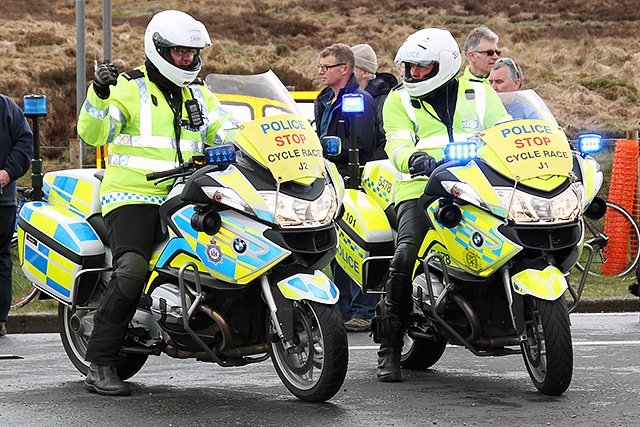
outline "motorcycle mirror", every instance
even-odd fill
[[[322,138],[322,145],[327,156],[337,156],[341,154],[342,142],[340,137],[336,136],[326,136]]]
[[[601,218],[605,215],[607,209],[606,202],[602,197],[596,196],[592,201],[587,208],[584,214],[588,219],[597,220]]]

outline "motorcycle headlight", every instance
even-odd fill
[[[282,193],[278,193],[274,191],[261,191],[260,194],[268,209],[275,217],[275,222],[284,227],[296,226],[309,227],[323,225],[333,220],[338,208],[338,199],[332,185],[325,185],[322,195],[316,199],[311,201],[295,198]]]
[[[510,188],[497,188],[496,192],[505,207],[509,208],[509,217],[517,223],[546,222],[546,223],[565,222],[575,219],[580,214],[582,205],[583,192],[581,184],[572,184],[569,188],[559,195],[552,198],[546,198],[540,197],[518,190],[514,190]]]

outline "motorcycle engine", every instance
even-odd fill
[[[173,284],[165,283],[156,288],[151,295],[152,300],[151,311],[157,322],[161,325],[167,324],[174,325],[183,325],[183,313],[179,288]],[[188,307],[191,303],[190,295],[186,295],[186,302]]]

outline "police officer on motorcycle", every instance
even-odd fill
[[[129,323],[134,316],[145,281],[154,242],[161,234],[159,207],[168,195],[170,181],[157,185],[146,180],[146,173],[172,169],[203,150],[203,144],[221,143],[226,134],[235,124],[230,114],[197,76],[202,66],[200,50],[212,45],[205,25],[184,12],[169,10],[154,14],[146,29],[144,43],[146,59],[145,65],[120,75],[114,64],[106,63],[97,67],[78,120],[78,133],[83,140],[94,147],[109,144],[109,161],[101,186],[101,204],[113,257],[113,274],[99,303],[91,336],[86,349],[86,360],[91,362],[85,384],[87,390],[105,395],[129,395],[131,388],[118,377],[116,368]]]
[[[404,334],[412,309],[412,273],[420,245],[429,228],[427,217],[418,204],[418,199],[423,193],[428,178],[444,155],[444,145],[450,142],[464,140],[473,133],[510,118],[496,93],[487,84],[454,78],[461,67],[461,55],[456,41],[448,31],[434,28],[419,30],[407,38],[396,55],[395,63],[403,68],[403,85],[391,92],[384,105],[383,118],[387,141],[385,150],[394,167],[402,174],[402,179],[396,182],[395,201],[398,229],[395,253],[391,262],[386,285],[386,298],[379,303],[374,324],[374,339],[379,343],[377,377],[380,382],[401,382],[400,360]]]

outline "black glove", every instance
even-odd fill
[[[109,86],[117,84],[117,79],[119,72],[116,66],[109,62],[105,61],[105,63],[99,65],[94,74],[94,89],[99,98],[106,99],[110,96],[110,90]]]
[[[412,154],[408,162],[410,171],[411,177],[422,176],[429,177],[433,171],[437,167],[437,163],[435,159],[427,153],[418,151],[418,152]]]

